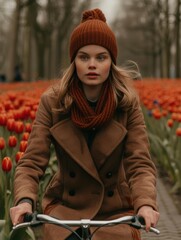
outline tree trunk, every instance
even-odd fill
[[[37,51],[37,55],[38,71],[38,77],[39,79],[43,79],[45,75],[44,76],[45,72],[45,57],[44,59],[45,53],[45,42],[43,41],[47,41],[41,36],[37,36],[36,38],[35,36],[36,41]]]
[[[10,29],[9,38],[9,45],[7,61],[8,61],[7,66],[6,72],[7,80],[7,81],[11,82],[14,81],[14,75],[16,63],[17,57],[17,48],[18,42],[19,26],[20,10],[21,12],[20,3],[21,3],[20,0],[16,0],[16,5],[13,16],[12,20],[12,24]]]
[[[57,48],[58,34],[57,30],[54,30],[53,34],[52,32],[52,52],[51,57],[52,55],[51,60],[51,75],[52,73],[51,78],[52,76],[54,77],[56,76],[57,78]]]
[[[175,60],[176,60],[175,64],[175,68],[176,78],[180,78],[181,76],[180,67],[181,69],[180,60],[180,49],[181,51],[180,46],[180,25],[181,9],[181,0],[177,0],[176,18],[175,20],[176,30],[176,56]]]
[[[165,68],[166,72],[165,73],[165,77],[168,77],[169,79],[170,75],[170,34],[169,19],[169,5],[168,0],[166,0],[166,10],[165,19],[166,23],[165,34],[165,64],[166,64]]]
[[[31,57],[32,49],[31,44],[32,46],[31,41],[31,30],[30,26],[27,26],[25,30],[25,34],[24,49],[24,79],[25,81],[29,81],[33,80],[31,78]]]

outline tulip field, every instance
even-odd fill
[[[50,81],[41,81],[33,83],[24,83],[4,84],[0,84],[0,161],[1,165],[0,170],[0,204],[1,208],[0,213],[0,240],[8,240],[10,232],[11,232],[12,226],[9,216],[9,209],[13,203],[13,180],[15,168],[17,163],[20,159],[26,149],[29,135],[31,132],[32,125],[35,118],[36,112],[39,102],[40,96],[45,89],[53,82]],[[20,231],[11,239],[17,240],[34,239],[34,234],[30,229]],[[52,174],[54,168],[53,159],[50,163],[51,168],[49,167],[46,172],[45,177],[42,181],[40,185],[40,200],[41,198],[41,194],[46,186],[46,184],[49,180]]]
[[[13,178],[16,165],[22,156],[26,149],[29,136],[31,132],[33,122],[35,118],[41,94],[48,88],[52,81],[39,81],[30,83],[0,83],[0,164],[0,204],[1,208],[0,213],[0,240],[8,240],[12,225],[9,216],[9,209],[13,203]],[[144,79],[139,80],[134,83],[140,97],[141,104],[143,111],[150,141],[150,148],[152,156],[157,165],[164,169],[173,185],[172,191],[176,192],[181,190],[181,79],[174,80],[168,79]],[[52,153],[50,163],[44,178],[41,182],[40,187],[40,200],[47,183],[56,169],[55,157],[54,157],[52,148]],[[34,239],[34,233],[29,229],[20,231],[14,239],[19,240],[30,239]]]
[[[161,80],[157,79],[152,80],[150,79],[144,79],[143,81],[137,82],[135,84],[139,94],[146,123],[148,131],[150,142],[151,148],[151,152],[153,157],[158,164],[165,172],[168,176],[173,186],[172,191],[176,192],[181,190],[181,79],[174,80],[168,79]]]

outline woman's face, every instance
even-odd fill
[[[109,53],[108,50],[103,47],[96,45],[88,45],[79,49],[79,50],[75,58],[75,63],[77,74],[84,87],[89,86],[99,86],[103,84],[105,82],[109,75],[111,64],[112,61]]]

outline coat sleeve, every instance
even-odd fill
[[[20,200],[24,198],[31,199],[33,203],[34,209],[36,206],[38,189],[39,185],[39,180],[45,171],[49,161],[50,155],[51,136],[49,130],[52,124],[52,119],[51,108],[49,104],[49,98],[47,93],[45,93],[41,96],[39,107],[37,111],[36,116],[28,142],[27,148],[23,156],[19,162],[16,168],[14,182],[14,202],[16,206]]]
[[[127,128],[128,131],[125,145],[124,162],[124,166],[127,180],[131,191],[134,208],[136,213],[140,207],[144,205],[152,206],[157,211],[156,192],[156,184],[157,172],[154,164],[150,156],[149,149],[149,142],[143,115],[141,108],[138,102],[135,99],[136,103],[135,106],[130,110],[128,111]]]

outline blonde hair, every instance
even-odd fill
[[[134,79],[138,79],[138,76],[140,76],[139,72],[133,69],[129,66],[122,68],[124,67],[119,67],[113,64],[112,62],[111,71],[111,81],[113,90],[115,97],[116,105],[121,108],[125,110],[126,110],[133,106],[135,102],[135,98],[138,99],[138,95],[134,86],[133,81]]]
[[[133,81],[136,77],[134,76],[139,76],[139,73],[137,71],[126,68],[119,67],[117,66],[112,62],[112,63],[109,76],[112,88],[113,89],[116,106],[122,108],[123,110],[127,110],[128,109],[134,105],[135,98],[138,98],[138,96],[135,89],[133,85]],[[68,112],[73,102],[72,98],[69,94],[69,88],[76,75],[76,70],[74,61],[73,61],[63,74],[62,78],[59,80],[58,89],[58,98],[57,100],[59,104],[60,108],[55,110],[57,110],[61,112]]]

